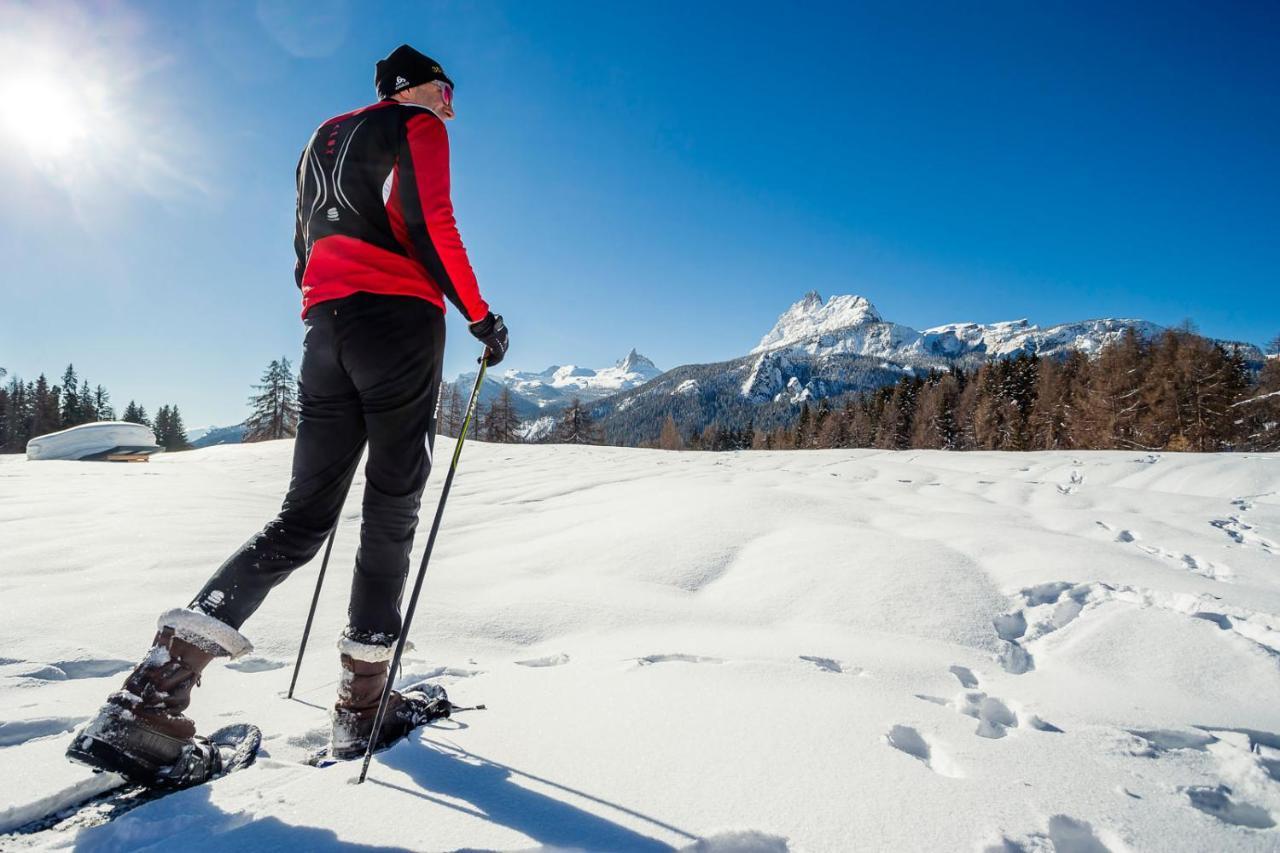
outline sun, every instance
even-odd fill
[[[53,164],[84,154],[91,141],[90,128],[84,108],[84,96],[77,97],[76,89],[50,73],[27,73],[0,80],[0,123],[8,136],[23,145],[33,160],[46,164]]]

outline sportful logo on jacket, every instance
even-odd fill
[[[361,292],[417,296],[443,308],[446,296],[471,323],[484,318],[490,309],[483,299],[456,225],[450,195],[448,136],[442,119],[426,107],[386,100],[328,120],[316,130],[301,156],[297,172],[298,200],[295,240],[297,283],[302,292],[302,315],[315,304]]]

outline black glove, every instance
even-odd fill
[[[486,346],[486,354],[489,366],[495,366],[502,361],[509,346],[508,331],[503,320],[502,316],[490,312],[481,320],[470,324],[469,328],[472,334]]]

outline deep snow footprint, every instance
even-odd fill
[[[1110,853],[1110,849],[1099,839],[1090,823],[1062,814],[1051,816],[1046,832],[1034,832],[1016,839],[1003,836],[995,843],[984,846],[983,853],[1031,853],[1035,851],[1053,850],[1057,853]]]
[[[918,760],[938,774],[953,778],[959,778],[963,775],[949,758],[932,744],[915,728],[896,723],[885,736],[886,742],[892,747]]]
[[[641,657],[636,659],[639,664],[643,666],[667,662],[702,663],[713,663],[717,664],[724,663],[723,659],[715,657],[678,653],[670,654],[654,654]]]
[[[559,653],[540,657],[518,661],[515,661],[516,665],[536,668],[558,666],[566,664],[571,660],[567,653]]]
[[[1005,670],[1012,674],[1022,674],[1035,669],[1035,660],[1024,645],[1068,625],[1081,613],[1093,589],[1091,584],[1074,584],[1064,581],[1043,583],[1022,589],[1019,594],[1025,606],[993,618],[993,627],[1004,645],[996,658]],[[1028,617],[1028,611],[1034,611],[1032,619]]]
[[[255,673],[275,670],[285,667],[288,663],[261,657],[254,656],[245,658],[226,664],[226,668],[247,673]]]
[[[1003,738],[1010,728],[1028,728],[1043,732],[1062,733],[1062,729],[1029,712],[1018,710],[1005,701],[981,691],[969,689],[962,692],[953,700],[925,694],[915,694],[917,698],[932,704],[950,708],[960,714],[974,718],[979,722],[974,734],[991,739]],[[970,673],[970,678],[976,684]]]
[[[44,681],[60,681],[107,677],[132,669],[135,663],[126,660],[89,658],[48,663],[16,660],[0,665],[0,677],[10,677]]]
[[[1271,554],[1280,547],[1275,543],[1257,534],[1254,526],[1243,521],[1237,516],[1231,516],[1225,519],[1215,519],[1208,522],[1214,527],[1219,529],[1234,542],[1241,545],[1254,545]]]
[[[949,670],[959,681],[962,687],[969,689],[977,688],[979,684],[978,679],[971,669],[958,665],[950,665]]]
[[[0,721],[0,747],[16,746],[40,738],[60,734],[71,731],[81,723],[88,719],[87,717],[44,717],[24,720]]]
[[[1216,786],[1190,786],[1182,789],[1193,807],[1229,824],[1257,829],[1268,829],[1275,826],[1275,822],[1270,813],[1262,807],[1234,799],[1232,788],[1221,784]]]

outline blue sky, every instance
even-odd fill
[[[1028,317],[1040,325],[1099,316],[1132,316],[1172,325],[1190,317],[1205,334],[1263,343],[1280,332],[1280,5],[1265,3],[1198,4],[1022,3],[954,4],[604,3],[261,2],[0,4],[0,177],[8,188],[0,212],[0,365],[28,379],[71,362],[123,402],[178,403],[189,427],[240,420],[250,386],[273,356],[299,356],[302,327],[292,273],[293,170],[299,150],[320,120],[372,100],[372,62],[406,40],[441,61],[457,84],[458,119],[451,124],[456,215],[486,296],[513,328],[509,366],[538,370],[552,363],[611,364],[634,345],[664,368],[743,355],[804,290],[867,295],[887,318],[913,326]],[[31,108],[46,122],[70,122],[73,139],[60,154],[30,144]],[[466,370],[479,348],[452,311],[446,372]],[[30,108],[32,79],[45,94]]]

